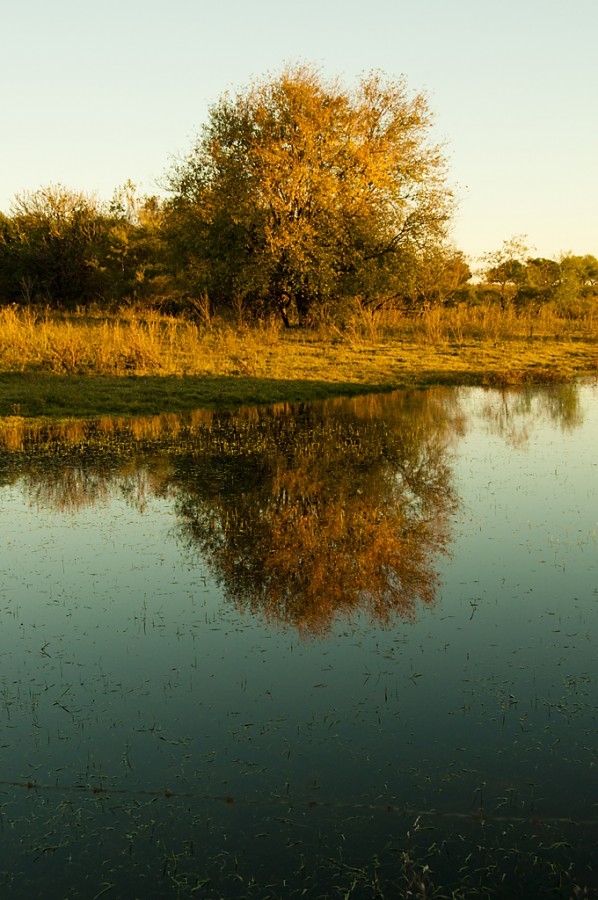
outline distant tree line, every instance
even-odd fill
[[[115,192],[111,203],[102,203],[92,196],[53,186],[18,195],[8,216],[0,214],[0,298],[3,302],[42,303],[67,309],[96,303],[117,304],[133,302],[149,302],[160,293],[167,293],[169,283],[164,232],[164,209],[159,199],[154,197],[138,198],[131,183]]]
[[[362,78],[354,89],[323,79],[315,68],[295,65],[234,95],[226,94],[211,108],[208,122],[188,155],[177,161],[166,177],[169,198],[139,197],[131,182],[118,189],[109,203],[56,185],[17,195],[8,214],[0,214],[0,303],[41,303],[68,309],[92,304],[157,306],[172,312],[188,309],[262,317],[279,316],[286,325],[341,319],[357,309],[373,314],[392,307],[415,311],[454,303],[494,303],[503,308],[537,308],[552,302],[564,315],[583,315],[598,300],[598,260],[593,256],[565,255],[559,261],[533,257],[518,237],[484,258],[484,266],[474,279],[465,257],[448,239],[453,206],[442,149],[430,140],[431,118],[424,95],[411,92],[403,79],[392,80],[375,73]]]
[[[557,260],[533,256],[521,237],[514,237],[503,243],[502,247],[484,257],[485,266],[480,283],[471,291],[475,302],[494,301],[504,309],[508,307],[538,309],[544,304],[553,304],[561,315],[572,317],[579,317],[598,307],[598,258],[589,254],[584,255],[564,254]]]

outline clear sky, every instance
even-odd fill
[[[172,157],[187,150],[218,96],[293,62],[313,63],[350,83],[360,73],[379,68],[391,76],[405,75],[411,88],[427,92],[435,118],[435,137],[447,142],[451,177],[460,202],[453,235],[457,245],[472,257],[498,248],[504,239],[523,233],[538,254],[552,257],[567,251],[598,254],[598,61],[598,0],[276,0],[87,0],[4,0],[0,14],[0,209],[8,213],[14,194],[56,182],[109,199],[115,187],[130,179],[145,193],[155,193]]]

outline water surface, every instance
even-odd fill
[[[594,386],[563,386],[526,392],[437,389],[306,405],[131,421],[105,420],[32,430],[19,419],[3,421],[0,460],[0,807],[1,821],[0,881],[13,896],[181,896],[232,897],[437,895],[529,896],[596,889],[597,771],[598,463],[598,389]]]

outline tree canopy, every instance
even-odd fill
[[[167,179],[172,193],[171,222],[179,243],[180,266],[195,288],[205,289],[218,305],[239,297],[254,311],[279,311],[287,325],[293,314],[305,322],[339,298],[362,297],[375,293],[378,298],[397,294],[402,274],[401,255],[443,239],[452,208],[441,148],[430,140],[431,117],[425,96],[410,91],[404,79],[392,80],[377,73],[364,76],[352,90],[335,81],[325,81],[312,66],[287,67],[279,76],[255,83],[235,95],[226,94],[211,109],[208,123],[190,152],[174,166]]]
[[[156,197],[137,197],[134,184],[128,183],[115,191],[111,204],[102,203],[95,196],[68,189],[61,185],[51,185],[16,195],[10,217],[0,216],[0,296],[11,301],[42,302],[69,307],[84,306],[95,301],[107,302],[146,298],[151,294],[150,282],[159,274],[164,251],[161,236],[161,207]]]
[[[12,300],[22,296],[28,299],[41,296],[45,299],[58,299],[67,304],[80,302],[97,290],[99,278],[98,254],[104,228],[104,218],[100,205],[93,197],[80,192],[70,191],[60,185],[46,187],[16,195],[11,218],[6,220],[0,231],[0,260],[2,264],[1,288]]]
[[[556,260],[530,256],[523,234],[504,241],[501,248],[485,255],[484,260],[487,266],[483,273],[482,288],[487,287],[494,293],[503,310],[512,305],[516,308],[531,307],[539,308],[545,303],[553,303],[561,314],[574,317],[593,307],[598,296],[598,260],[592,255],[579,256],[568,253]]]
[[[350,87],[309,65],[291,65],[236,92],[225,93],[210,109],[208,119],[188,152],[174,163],[164,179],[169,199],[138,195],[131,181],[116,189],[110,202],[56,184],[17,194],[8,215],[0,212],[0,303],[40,304],[68,308],[133,304],[188,314],[209,325],[213,313],[234,312],[236,320],[280,318],[285,325],[323,322],[350,329],[356,321],[369,327],[378,312],[392,307],[411,314],[450,305],[469,306],[489,303],[508,313],[536,313],[548,306],[559,315],[578,319],[594,313],[598,299],[598,259],[566,253],[556,260],[532,256],[523,234],[514,236],[480,258],[483,265],[472,280],[471,262],[449,239],[453,203],[442,146],[433,138],[432,117],[425,95],[411,90],[405,78],[390,78],[377,71],[364,75]]]

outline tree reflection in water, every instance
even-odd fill
[[[240,609],[263,615],[269,622],[295,627],[305,634],[324,634],[336,618],[363,611],[381,623],[414,616],[418,602],[432,604],[437,586],[436,557],[447,548],[450,514],[456,505],[448,460],[449,445],[462,426],[455,391],[433,389],[290,407],[286,405],[224,413],[201,412],[185,417],[164,416],[134,421],[103,420],[62,427],[60,434],[48,427],[31,434],[13,422],[0,461],[3,482],[24,478],[34,502],[74,512],[82,505],[106,499],[117,490],[141,508],[149,495],[172,497],[178,516],[175,536],[191,555],[200,554],[227,596]]]
[[[182,466],[178,470],[177,508],[180,514],[179,532],[189,548],[198,548],[229,597],[242,609],[264,614],[268,621],[295,626],[306,633],[324,633],[336,617],[362,609],[384,624],[396,617],[413,618],[417,601],[432,603],[437,583],[434,566],[435,554],[446,549],[448,515],[455,504],[445,452],[449,435],[447,411],[438,395],[419,393],[306,406],[295,411],[264,410],[245,420],[229,419],[238,452],[214,455],[210,460],[211,485],[203,484]]]
[[[535,428],[545,420],[558,425],[562,431],[573,431],[583,423],[583,417],[578,386],[574,383],[563,383],[546,386],[529,386],[524,389],[504,388],[490,392],[486,395],[483,414],[493,431],[501,436],[510,446],[523,447],[528,443]]]

